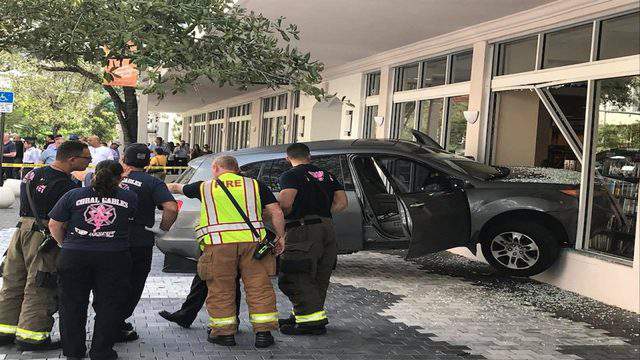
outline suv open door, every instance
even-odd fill
[[[399,203],[399,210],[405,218],[405,231],[410,243],[406,258],[415,258],[426,254],[460,246],[467,246],[470,238],[470,211],[468,201],[463,182],[449,176],[420,162],[402,157],[382,155],[384,156],[373,156],[374,164],[390,186]]]

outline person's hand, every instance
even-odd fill
[[[280,236],[279,235],[276,239],[276,244],[274,250],[275,255],[277,256],[283,253],[283,252],[285,248],[285,241],[284,237]]]
[[[157,238],[158,237],[162,237],[168,232],[162,229],[161,229],[159,224],[154,224],[154,226],[152,227],[145,227],[145,230],[149,231],[155,234]]]

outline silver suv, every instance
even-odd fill
[[[334,217],[339,253],[352,253],[363,249],[396,248],[407,249],[406,258],[412,258],[460,246],[468,247],[475,254],[478,242],[487,261],[498,270],[513,276],[531,276],[544,271],[554,263],[562,246],[571,245],[575,240],[578,209],[579,174],[571,171],[548,169],[494,167],[446,152],[426,138],[419,143],[396,140],[332,140],[306,143],[311,148],[313,163],[332,172],[344,184],[349,202],[348,208]],[[286,144],[227,152],[238,159],[243,175],[259,179],[268,185],[276,194],[279,190],[278,177],[291,166],[285,160]],[[199,219],[200,201],[178,196],[182,204],[178,219],[170,232],[156,244],[166,254],[195,260],[200,253],[192,231]],[[211,163],[215,155],[208,155],[191,161],[188,168],[177,181],[184,184],[211,178]],[[604,231],[614,215],[610,200],[603,196],[594,205],[592,231]]]

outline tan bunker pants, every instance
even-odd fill
[[[48,340],[54,323],[53,315],[57,309],[57,290],[51,276],[56,270],[56,261],[59,251],[57,247],[45,253],[38,252],[38,248],[41,244],[44,238],[41,232],[34,231],[35,218],[21,217],[20,226],[11,239],[4,264],[2,289],[0,291],[0,336],[15,336],[17,340],[36,344]],[[48,277],[47,284],[42,283],[44,277]]]
[[[275,275],[275,258],[271,253],[259,261],[252,257],[258,243],[252,242],[206,245],[204,251],[199,259],[197,267],[199,276],[207,283],[208,291],[206,305],[210,318],[211,336],[236,334],[238,325],[236,315],[236,280],[239,271],[246,293],[246,299],[254,332],[278,330],[278,315],[276,307],[276,299],[270,276]]]

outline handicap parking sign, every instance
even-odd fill
[[[0,91],[0,113],[8,113],[12,112],[13,108],[14,94],[13,92],[4,92]]]

